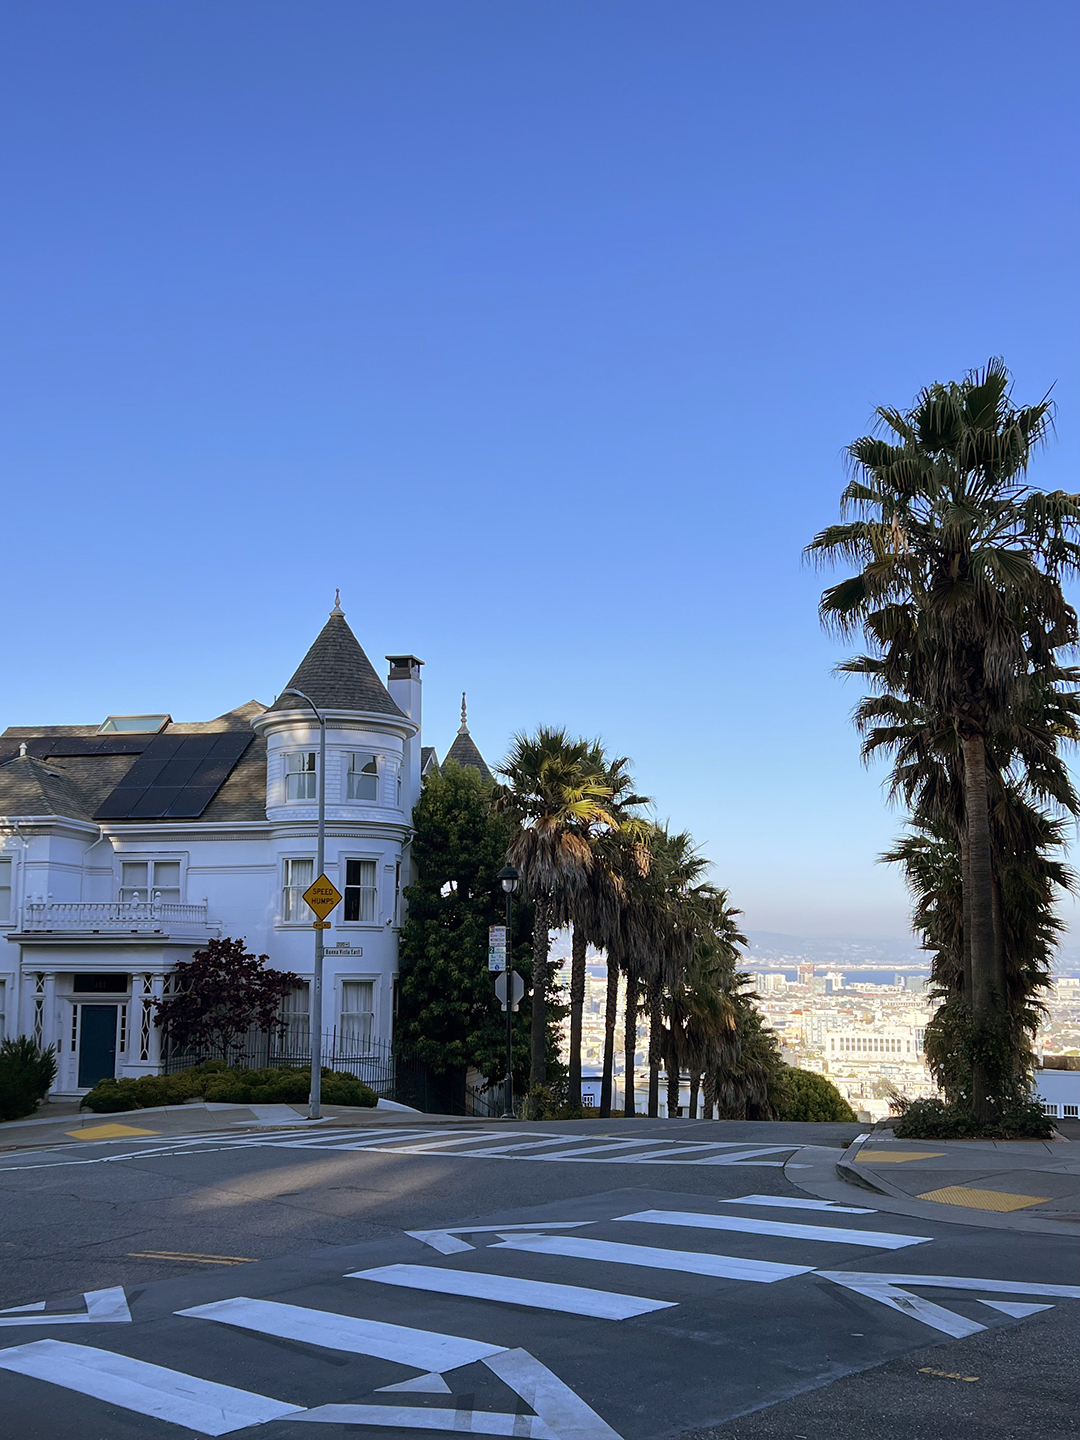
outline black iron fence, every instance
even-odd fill
[[[469,1083],[464,1072],[438,1072],[407,1048],[386,1042],[351,1040],[333,1031],[324,1033],[322,1040],[322,1066],[357,1077],[378,1096],[429,1113],[486,1116],[501,1115],[503,1086],[498,1085],[491,1089]],[[162,1061],[161,1072],[168,1075],[210,1059],[226,1059],[230,1065],[245,1069],[260,1069],[284,1066],[303,1068],[311,1065],[311,1044],[307,1036],[251,1031],[241,1047],[223,1057],[220,1051],[169,1050]]]

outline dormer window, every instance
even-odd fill
[[[286,765],[286,800],[291,801],[313,800],[317,797],[317,764],[315,752],[290,752],[285,755]]]
[[[378,773],[376,756],[369,752],[356,752],[351,754],[347,778],[347,800],[375,803],[378,798]]]

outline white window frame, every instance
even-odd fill
[[[158,891],[162,893],[162,903],[183,903],[186,892],[186,855],[165,853],[151,854],[139,852],[118,852],[117,859],[116,896],[123,903],[134,903],[134,893],[138,894],[139,903],[151,902]],[[158,864],[175,865],[179,867],[177,886],[159,886],[153,879]],[[146,865],[148,880],[146,885],[124,886],[124,866],[133,864]]]
[[[283,754],[284,776],[285,803],[302,804],[310,803],[318,798],[318,751],[306,749],[288,750]],[[292,794],[290,781],[305,781],[303,788],[297,783],[295,787],[298,791],[302,788],[305,793]],[[298,763],[295,769],[290,764],[294,761],[307,763]]]
[[[345,772],[346,802],[352,804],[378,805],[380,801],[380,789],[382,781],[382,758],[377,752],[367,751],[348,751],[347,756],[348,762]],[[354,777],[358,780],[374,781],[374,793],[370,796],[354,794]],[[365,766],[358,769],[353,767],[360,760],[365,761]],[[374,770],[366,769],[367,764],[374,764]]]
[[[372,1046],[375,1042],[379,996],[379,975],[369,974],[346,974],[338,976],[336,988],[337,1012],[337,1032],[343,1050],[348,1043],[345,1032],[346,1026],[345,1021],[346,1015],[370,1015],[366,1037],[362,1032],[358,1041],[360,1048]],[[371,1011],[346,1011],[344,1007],[346,985],[371,985]]]
[[[0,979],[0,1042],[7,1038],[6,1017],[7,987],[6,977]]]
[[[339,925],[354,927],[379,927],[379,868],[382,857],[378,856],[359,854],[346,855],[342,854],[339,859],[339,869],[340,885],[343,895]],[[349,890],[357,887],[361,892],[360,907],[361,917],[363,912],[363,892],[368,891],[371,895],[371,918],[346,919]],[[373,868],[374,876],[374,884],[370,886],[351,887],[348,883],[348,867],[350,863],[370,864]]]
[[[313,916],[301,896],[315,878],[315,857],[310,853],[299,853],[281,856],[279,915],[279,924],[293,926],[310,925]],[[298,862],[305,863],[310,866],[310,874],[306,881],[291,879],[292,867]]]
[[[6,917],[0,908],[0,927],[7,927],[16,925],[15,885],[16,875],[14,857],[7,855],[0,855],[0,896],[7,895]],[[2,883],[6,873],[7,883]]]

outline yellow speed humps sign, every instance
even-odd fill
[[[343,898],[331,881],[323,873],[303,893],[304,900],[320,921],[325,921],[326,917]]]

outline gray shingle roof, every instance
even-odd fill
[[[469,767],[477,769],[484,781],[492,781],[493,777],[483,758],[466,727],[462,725],[443,763],[452,762],[464,768]]]
[[[296,688],[307,694],[318,708],[372,713],[404,718],[404,714],[392,699],[347,623],[343,613],[334,611],[285,688]],[[293,696],[283,695],[269,708],[274,711],[305,709],[303,702]]]
[[[60,816],[84,821],[90,818],[83,801],[64,773],[30,756],[14,758],[0,767],[0,814],[16,817],[45,816]]]

